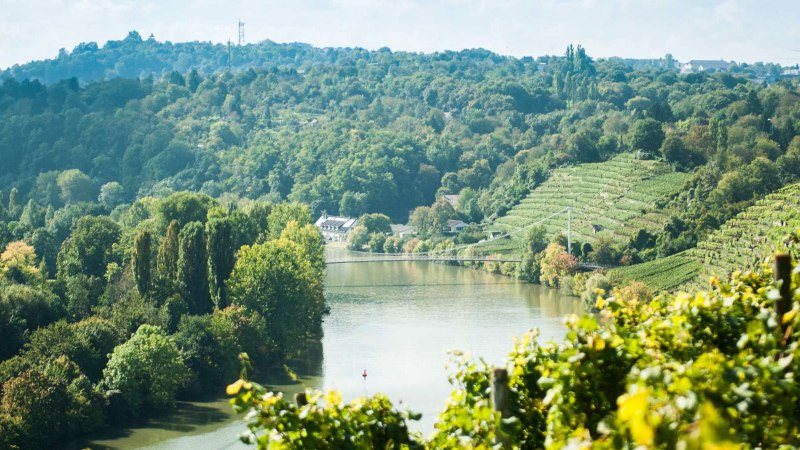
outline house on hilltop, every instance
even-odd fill
[[[320,231],[324,238],[329,241],[340,242],[347,241],[347,237],[349,233],[357,224],[357,219],[348,217],[330,216],[324,213],[315,223],[315,225]]]

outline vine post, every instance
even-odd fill
[[[785,333],[787,325],[783,323],[783,316],[792,309],[792,299],[791,280],[792,268],[791,255],[784,253],[779,253],[774,255],[774,268],[773,275],[775,280],[779,285],[780,296],[775,305],[777,316]]]
[[[494,410],[500,412],[503,418],[509,417],[509,411],[508,404],[509,398],[508,373],[506,369],[502,368],[493,368],[491,375],[491,400]]]

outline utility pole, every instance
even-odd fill
[[[568,253],[570,256],[572,255],[571,250],[571,228],[572,212],[572,208],[568,206],[567,210],[568,216]]]
[[[240,20],[239,18],[238,23],[238,46],[239,46],[243,45],[245,41],[244,28],[245,23]]]

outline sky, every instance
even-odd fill
[[[305,42],[320,47],[356,46],[371,49],[386,47],[396,50],[427,52],[480,47],[512,56],[536,56],[562,53],[569,43],[584,45],[591,57],[659,58],[670,52],[679,62],[694,59],[722,59],[743,62],[769,61],[785,65],[800,64],[800,0],[216,0],[0,0],[0,68],[33,60],[55,57],[61,47],[70,50],[81,42],[103,43],[124,38],[130,30],[137,30],[145,39],[152,33],[158,41],[236,41],[238,20],[245,22],[245,41]]]

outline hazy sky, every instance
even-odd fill
[[[246,41],[306,42],[319,46],[357,46],[374,49],[386,46],[395,50],[428,51],[482,47],[504,54],[525,55],[561,54],[568,43],[582,44],[591,56],[661,57],[670,51],[678,60],[699,59],[721,59],[743,61],[770,61],[788,65],[800,62],[800,0],[281,0],[0,0],[0,68],[30,60],[54,57],[60,48],[71,49],[80,42],[96,41],[101,45],[110,39],[123,39],[129,30],[137,30],[146,38],[152,32],[158,40],[184,41],[191,40],[222,42],[236,39],[238,18],[245,22]]]

